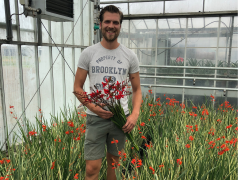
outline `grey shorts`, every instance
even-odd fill
[[[106,156],[105,151],[105,145],[107,145],[107,152],[115,156],[119,156],[118,151],[120,151],[124,149],[126,138],[126,137],[123,131],[118,128],[110,119],[106,120],[101,118],[98,116],[91,115],[87,114],[86,123],[85,141],[84,144],[84,159],[87,160],[96,160],[102,158]],[[113,143],[112,144],[113,138],[119,142],[117,144]]]

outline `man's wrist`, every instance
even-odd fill
[[[135,110],[133,110],[131,114],[135,115],[135,116],[139,117],[139,111]]]

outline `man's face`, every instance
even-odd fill
[[[120,20],[120,15],[117,13],[104,12],[103,19],[102,23],[100,23],[101,32],[104,38],[107,42],[112,42],[116,40],[120,33],[120,27],[121,29]]]

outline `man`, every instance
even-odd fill
[[[121,98],[121,104],[127,117],[127,121],[121,131],[110,119],[113,115],[110,111],[106,111],[92,103],[86,104],[87,110],[86,130],[84,146],[84,157],[86,161],[86,175],[85,180],[97,180],[101,166],[102,159],[105,155],[105,144],[107,144],[107,161],[108,165],[107,174],[107,180],[112,180],[116,179],[115,171],[112,167],[112,163],[119,162],[119,158],[118,151],[120,151],[124,148],[126,137],[124,133],[130,133],[136,124],[139,114],[142,98],[139,73],[139,63],[135,54],[116,40],[119,35],[123,16],[122,12],[116,7],[111,5],[105,7],[100,13],[99,20],[100,18],[100,28],[103,36],[102,41],[85,49],[82,53],[79,60],[74,85],[74,90],[77,94],[76,95],[80,102],[84,104],[84,99],[79,94],[84,93],[83,86],[88,73],[90,81],[90,87],[98,87],[101,91],[102,87],[102,83],[111,76],[113,81],[118,82],[126,81],[128,73],[131,82],[133,94],[132,98],[133,106],[133,110],[131,115],[129,115],[127,97]],[[117,147],[116,144],[112,144],[113,139],[118,140]]]

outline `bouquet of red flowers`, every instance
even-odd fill
[[[112,81],[111,76],[107,79],[104,80],[107,82],[102,82],[103,87],[103,91],[99,90],[98,90],[96,86],[94,86],[96,90],[92,89],[91,87],[92,93],[88,94],[85,91],[83,94],[79,94],[75,92],[73,93],[80,95],[80,96],[85,98],[85,105],[88,103],[93,103],[97,106],[99,106],[105,110],[110,111],[114,114],[110,119],[118,128],[122,130],[122,128],[126,123],[127,119],[123,109],[120,102],[120,99],[125,97],[126,96],[131,94],[131,92],[126,90],[125,90],[128,84],[128,81],[120,83],[118,81],[115,83]],[[130,134],[126,133],[125,134],[129,140],[133,145],[138,152],[139,148],[134,141],[133,138],[132,132],[128,133]]]

